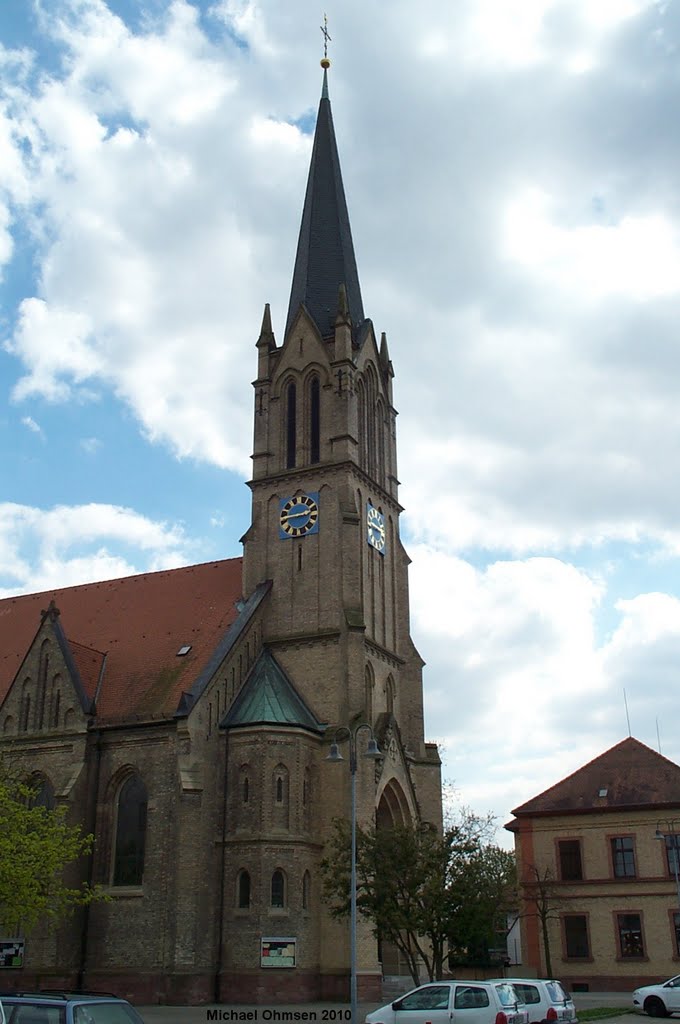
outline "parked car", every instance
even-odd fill
[[[458,1024],[528,1024],[528,1011],[521,1005],[513,986],[504,980],[494,982],[461,980],[450,980],[427,984],[413,990],[391,1003],[367,1015],[365,1024],[443,1024],[452,1020]]]
[[[129,1002],[111,995],[81,992],[49,991],[44,990],[33,993],[15,993],[2,996],[5,1024],[143,1024],[142,1019]]]
[[[642,986],[634,991],[632,996],[633,1008],[636,1012],[644,1012],[651,1016],[658,1017],[664,1017],[676,1012],[680,1012],[680,974],[664,982],[653,985]]]
[[[528,1012],[530,1024],[542,1024],[542,1022],[556,1022],[573,1024],[577,1019],[575,1005],[570,995],[556,979],[515,978],[495,979],[504,980],[512,984],[520,1000],[525,1006]]]

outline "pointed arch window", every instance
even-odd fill
[[[294,468],[296,464],[296,449],[297,445],[296,422],[297,391],[295,382],[290,382],[287,387],[286,392],[286,468]]]
[[[285,905],[285,878],[282,870],[278,869],[272,874],[271,883],[271,906],[275,908],[283,908]]]
[[[139,775],[135,773],[127,777],[120,788],[117,801],[116,828],[113,885],[133,886],[142,884],[144,867],[147,813],[147,793],[145,785]]]
[[[244,909],[250,907],[251,901],[251,883],[250,874],[245,870],[239,871],[238,882],[238,907]]]
[[[37,775],[29,780],[28,785],[32,789],[32,794],[29,802],[31,807],[42,807],[48,810],[54,810],[56,805],[54,789],[50,781],[43,776]]]
[[[395,704],[396,690],[394,681],[392,676],[390,675],[387,680],[386,685],[386,708],[388,713],[393,714],[395,713]]]
[[[26,679],[23,686],[21,700],[19,723],[19,730],[22,732],[28,732],[30,724],[31,702],[31,696],[29,690],[31,683],[30,679]]]
[[[367,664],[365,668],[365,714],[368,724],[372,723],[373,715],[374,677],[374,673],[371,665]]]
[[[313,376],[310,383],[309,405],[310,413],[310,461],[312,464],[320,462],[320,382],[318,376]]]
[[[279,764],[274,771],[273,778],[273,795],[274,803],[280,806],[288,803],[288,789],[289,777],[288,770],[285,765]]]

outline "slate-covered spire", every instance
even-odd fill
[[[324,65],[323,87],[319,108],[296,257],[285,333],[286,338],[302,302],[324,338],[333,334],[338,305],[338,291],[341,284],[345,286],[349,313],[354,335],[364,318],[359,281],[329,99],[326,69]]]

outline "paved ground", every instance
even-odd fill
[[[185,1007],[177,1006],[151,1006],[138,1008],[146,1024],[209,1024],[212,1020],[218,1024],[235,1024],[249,1021],[253,1024],[281,1024],[287,1022],[313,1021],[317,1024],[342,1024],[349,1021],[349,1004],[323,1003],[311,1003],[279,1006],[211,1005]],[[630,1007],[630,992],[604,993],[574,993],[574,1000],[577,1008],[608,1007],[621,1007],[622,1012]],[[644,1024],[646,1017],[633,1017],[623,1015],[606,1019],[606,1024]],[[382,1003],[361,1003],[359,1007],[358,1024],[363,1024],[366,1014],[379,1007]]]

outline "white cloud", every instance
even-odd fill
[[[42,429],[38,423],[30,416],[26,416],[21,419],[22,424],[28,428],[32,432],[44,439],[44,433]]]
[[[172,567],[191,561],[192,546],[179,527],[153,521],[129,509],[100,504],[44,509],[7,502],[0,504],[0,597],[29,592],[33,592]]]
[[[505,246],[508,257],[517,261],[535,274],[539,281],[578,297],[578,302],[587,299],[600,300],[607,297],[626,296],[642,301],[680,293],[680,239],[672,223],[659,214],[623,217],[619,223],[610,225],[588,224],[568,226],[555,223],[554,199],[539,189],[534,188],[513,199],[508,208],[505,225]]]

